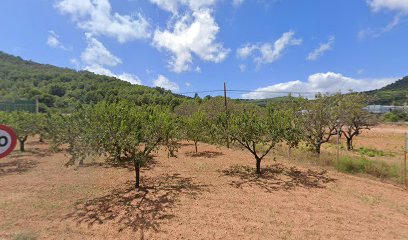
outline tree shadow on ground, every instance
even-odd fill
[[[15,151],[9,156],[12,158],[31,157],[41,157],[39,158],[47,157],[52,155],[52,153],[49,149],[35,148],[29,148],[31,149],[27,149],[23,152],[19,151]]]
[[[188,142],[182,142],[180,143],[179,144],[180,147],[194,146],[194,143]]]
[[[170,210],[175,206],[182,195],[194,197],[207,189],[207,186],[194,183],[192,178],[186,178],[182,177],[178,174],[174,174],[151,178],[144,177],[141,186],[147,186],[137,191],[134,187],[134,182],[128,182],[125,188],[115,190],[107,195],[83,202],[76,203],[75,211],[68,215],[65,219],[70,219],[75,221],[79,224],[86,224],[90,227],[97,224],[101,225],[111,221],[119,228],[119,232],[128,229],[135,231],[139,231],[143,234],[145,230],[150,230],[159,231],[160,224],[169,219],[174,217]]]
[[[203,152],[194,153],[196,152],[190,152],[184,154],[187,156],[192,157],[196,158],[194,157],[212,158],[217,158],[219,156],[225,155],[221,152],[211,151],[201,151]]]
[[[13,174],[21,174],[30,170],[38,165],[38,162],[29,160],[13,160],[15,161],[1,163],[0,161],[0,176],[3,176]]]
[[[120,161],[108,160],[104,162],[98,162],[94,161],[90,162],[86,162],[81,165],[76,166],[79,168],[81,168],[100,167],[105,168],[124,168],[129,170],[130,171],[134,171],[134,165],[132,161],[129,161],[124,158]],[[160,164],[158,161],[153,158],[153,156],[149,156],[147,160],[148,161],[143,162],[141,166],[144,170],[149,170],[153,169],[156,165]],[[71,166],[69,161],[66,165],[67,166]]]
[[[332,178],[327,175],[325,170],[320,172],[311,170],[304,171],[300,170],[295,167],[287,167],[281,164],[276,164],[264,167],[261,172],[261,175],[255,174],[255,168],[247,166],[233,166],[230,168],[222,171],[224,176],[236,177],[240,180],[232,180],[231,185],[237,188],[241,188],[244,186],[257,186],[268,192],[272,192],[282,190],[292,190],[298,187],[307,189],[318,188],[325,188],[327,183],[336,181],[337,179]]]

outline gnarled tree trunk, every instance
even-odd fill
[[[254,157],[256,158],[256,172],[257,174],[261,174],[261,161],[262,159],[258,157]]]

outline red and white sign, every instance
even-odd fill
[[[0,125],[0,159],[5,157],[11,153],[14,149],[16,147],[17,141],[17,137],[13,130],[11,128],[4,125]]]

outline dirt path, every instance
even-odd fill
[[[34,151],[23,155],[16,154],[0,161],[0,238],[11,239],[18,234],[26,236],[36,236],[40,239],[408,239],[408,193],[399,187],[373,180],[332,172],[326,173],[320,169],[293,168],[291,164],[280,164],[269,159],[263,162],[264,178],[255,178],[252,173],[254,162],[248,153],[239,150],[221,149],[205,144],[199,146],[200,156],[195,156],[191,153],[195,147],[184,143],[178,154],[178,158],[167,158],[166,152],[158,151],[154,164],[142,172],[144,189],[137,192],[133,190],[133,172],[125,168],[117,168],[94,164],[79,168],[63,166],[67,159],[63,153],[49,154],[45,145],[31,144],[27,147]]]

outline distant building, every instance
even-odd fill
[[[408,111],[408,107],[406,106],[396,106],[378,105],[369,105],[363,109],[368,110],[366,111],[371,112],[369,113],[382,114],[397,110],[404,110]]]

